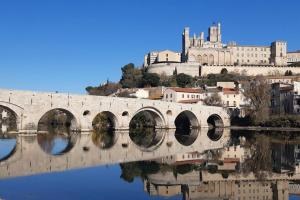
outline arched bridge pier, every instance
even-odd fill
[[[89,131],[93,129],[93,123],[98,114],[104,114],[115,130],[127,130],[134,117],[141,114],[151,118],[156,128],[161,128],[172,129],[179,128],[183,125],[191,127],[211,127],[209,126],[228,127],[230,124],[229,117],[226,111],[222,107],[207,106],[196,104],[185,104],[152,100],[128,98],[110,97],[71,94],[63,93],[39,92],[0,89],[0,107],[4,108],[12,112],[16,119],[16,128],[18,132],[37,132],[47,119],[47,114],[54,112],[63,112],[67,118],[71,119],[69,121],[73,130],[84,131]]]

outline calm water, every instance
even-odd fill
[[[83,133],[71,133],[67,131],[53,130],[44,133],[17,135],[0,134],[0,199],[187,199],[300,199],[300,170],[300,139],[295,134],[275,133],[249,132],[245,131],[235,132],[226,129],[210,130],[205,129],[197,130],[190,130],[185,132],[172,130],[146,130],[116,132],[114,131]]]

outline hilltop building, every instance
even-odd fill
[[[251,45],[239,45],[235,42],[230,42],[227,44],[222,43],[221,24],[219,23],[209,27],[208,32],[208,36],[205,41],[204,32],[201,32],[199,36],[194,35],[190,38],[190,30],[188,27],[184,28],[182,36],[182,52],[177,52],[168,50],[162,51],[150,52],[144,56],[144,67],[148,68],[149,72],[161,74],[172,75],[174,70],[176,69],[178,73],[185,73],[194,76],[204,76],[210,73],[219,73],[225,69],[229,72],[233,72],[250,75],[254,75],[263,74],[261,75],[284,74],[287,70],[291,70],[294,73],[300,73],[300,67],[287,66],[290,64],[300,61],[300,52],[287,52],[287,41],[275,41],[270,44],[265,46]]]

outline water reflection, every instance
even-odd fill
[[[159,146],[163,140],[165,136],[165,130],[163,129],[143,128],[131,128],[129,132],[129,136],[132,141],[139,147],[143,150],[145,151],[149,151],[153,150]]]
[[[56,126],[57,127],[48,127],[48,131],[44,132],[41,132],[37,134],[37,140],[42,150],[48,154],[53,155],[61,155],[71,150],[75,144],[78,136],[78,133],[72,132],[68,128]]]
[[[176,129],[175,134],[175,136],[178,142],[183,145],[188,146],[192,145],[196,140],[198,136],[199,133],[199,129],[194,129],[188,128],[190,129]]]
[[[114,130],[110,129],[106,130],[94,130],[92,133],[92,140],[94,144],[95,145],[101,149],[108,149],[112,147],[116,142],[118,137],[117,138],[118,134]]]
[[[207,136],[213,141],[217,141],[222,137],[224,130],[224,128],[222,127],[212,127],[214,128],[210,128],[208,131]]]
[[[144,191],[150,195],[163,197],[182,196],[182,199],[265,199],[288,199],[290,194],[300,194],[300,141],[296,134],[281,133],[247,132],[232,132],[228,142],[225,138],[227,132],[225,128],[215,132],[213,137],[207,137],[211,134],[210,130],[187,131],[186,137],[181,133],[174,130],[148,129],[143,128],[123,132],[109,131],[95,132],[88,134],[83,134],[79,137],[65,130],[56,129],[30,137],[18,136],[19,151],[14,152],[14,156],[0,163],[0,177],[25,176],[30,172],[34,174],[108,164],[119,163],[121,172],[116,171],[120,177],[120,181],[130,183],[142,178],[144,186]],[[50,157],[39,153],[37,144],[41,147],[43,151],[53,155],[62,155]],[[6,149],[13,148],[9,152],[16,147],[5,145]],[[0,142],[0,148],[5,146],[2,142],[4,138]],[[108,175],[102,178],[112,178]],[[132,187],[137,187],[137,184],[132,184]],[[194,139],[181,139],[190,137]],[[127,148],[122,148],[125,143]]]
[[[15,152],[16,148],[16,135],[12,135],[0,134],[0,162],[5,161],[7,159]]]

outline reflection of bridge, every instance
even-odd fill
[[[117,137],[114,145],[108,149],[101,149],[92,142],[91,134],[79,134],[73,148],[61,155],[50,155],[44,152],[39,145],[36,135],[25,135],[19,134],[17,137],[17,143],[15,148],[7,158],[0,163],[0,178],[14,177],[54,171],[62,171],[68,169],[82,168],[84,167],[109,164],[154,159],[170,155],[174,155],[179,153],[192,152],[196,151],[201,152],[210,149],[222,148],[228,142],[229,136],[229,130],[225,129],[222,137],[217,141],[210,140],[207,136],[208,130],[203,128],[199,133],[193,144],[186,146],[179,143],[176,139],[174,134],[174,130],[170,130],[166,131],[165,135],[160,142],[156,144],[155,148],[147,149],[141,148],[132,142],[127,131],[117,132]]]
[[[0,106],[4,107],[16,114],[18,130],[23,132],[34,131],[38,129],[39,122],[48,111],[55,110],[63,111],[72,116],[75,122],[74,129],[87,131],[92,129],[92,122],[97,114],[104,112],[110,117],[113,122],[116,129],[128,129],[131,120],[137,113],[146,112],[154,118],[157,127],[162,128],[175,128],[175,122],[178,116],[188,118],[191,126],[204,127],[208,127],[208,122],[218,126],[229,126],[229,119],[225,110],[219,107],[206,106],[195,104],[183,104],[159,101],[125,98],[105,97],[85,95],[75,95],[55,93],[7,90],[0,89]]]

